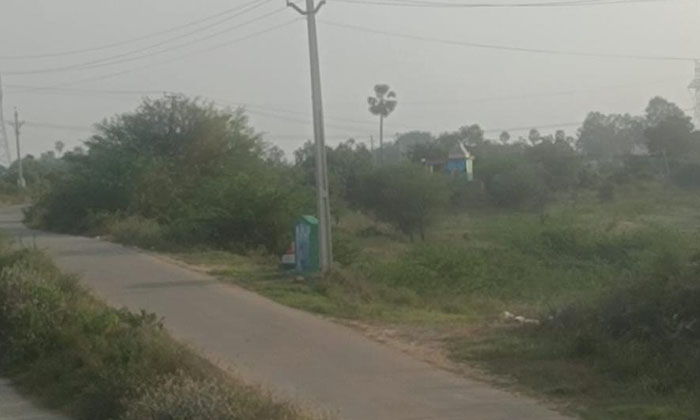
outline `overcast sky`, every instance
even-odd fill
[[[687,87],[693,75],[692,57],[700,57],[700,0],[673,0],[653,2],[617,1],[613,4],[560,7],[476,8],[390,6],[376,3],[405,3],[413,0],[329,0],[319,14],[319,37],[328,141],[332,145],[350,136],[365,142],[378,131],[376,121],[367,111],[366,99],[375,83],[389,83],[400,99],[396,112],[387,120],[387,134],[419,129],[439,132],[478,122],[486,130],[539,127],[546,134],[560,125],[572,134],[589,111],[641,114],[650,97],[660,94],[688,109],[694,104]],[[252,125],[289,153],[312,137],[306,25],[292,9],[284,9],[284,0],[258,0],[252,10],[250,0],[2,0],[0,12],[0,68],[5,86],[5,116],[8,120],[15,105],[28,123],[24,130],[25,151],[34,155],[51,148],[57,139],[73,147],[90,134],[85,130],[104,117],[134,109],[146,91],[176,91],[210,98],[222,104],[248,104]],[[551,54],[470,47],[458,43],[472,43],[532,49],[601,54],[668,57],[656,60]],[[419,0],[423,2],[456,3],[550,2],[558,0]],[[12,57],[54,54],[96,48],[92,52],[17,60]],[[218,18],[161,33],[230,10]],[[61,88],[39,91],[27,87],[57,86]],[[390,36],[375,31],[411,36]]]

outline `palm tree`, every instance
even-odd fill
[[[384,120],[395,110],[397,103],[395,91],[391,91],[389,85],[383,84],[379,84],[374,87],[375,96],[368,98],[369,110],[373,115],[378,115],[380,119],[380,132],[379,136],[380,144],[380,163],[383,163],[383,142]]]

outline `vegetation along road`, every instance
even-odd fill
[[[31,403],[15,392],[7,381],[0,379],[0,420],[65,420],[65,418],[36,408]]]
[[[363,337],[351,330],[308,314],[276,304],[244,290],[221,284],[211,278],[114,244],[92,239],[37,232],[23,227],[20,207],[2,209],[0,222],[5,232],[46,250],[62,269],[81,274],[87,285],[112,305],[124,305],[134,310],[145,309],[163,316],[165,325],[177,336],[216,359],[234,366],[246,378],[269,386],[284,394],[336,412],[344,419],[461,419],[559,419],[563,417],[525,398],[513,395],[432,367]]]

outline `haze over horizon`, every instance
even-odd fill
[[[366,99],[375,83],[388,83],[398,94],[399,106],[386,122],[387,135],[418,129],[437,133],[477,122],[495,138],[501,129],[511,129],[514,138],[533,127],[547,134],[560,127],[573,134],[589,111],[641,114],[650,98],[659,94],[687,109],[694,105],[687,87],[694,74],[693,58],[700,56],[700,2],[692,0],[643,1],[631,0],[538,1],[534,3],[559,3],[544,7],[457,7],[477,1],[329,0],[319,15],[319,38],[328,142],[331,146],[350,137],[368,143],[371,135],[377,136],[377,121],[367,110]],[[0,20],[0,68],[5,86],[5,116],[8,120],[15,106],[28,123],[23,132],[24,152],[38,155],[62,139],[70,149],[89,136],[89,127],[104,118],[135,109],[143,96],[169,90],[211,99],[222,105],[247,106],[253,127],[288,154],[312,137],[306,25],[301,17],[279,0],[212,0],[196,3],[183,0],[122,1],[52,0],[12,0],[4,2]],[[505,0],[487,0],[490,5],[506,4]],[[513,0],[507,3],[533,3]]]

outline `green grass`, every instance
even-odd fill
[[[700,215],[700,194],[653,184],[640,184],[619,188],[613,201],[601,203],[595,191],[562,197],[541,213],[484,210],[446,216],[429,232],[426,243],[413,243],[360,214],[346,214],[336,230],[351,244],[343,249],[345,262],[330,277],[301,279],[279,273],[273,261],[260,257],[207,252],[184,257],[190,262],[209,266],[213,273],[284,304],[323,315],[418,330],[425,327],[455,332],[444,346],[454,360],[478,365],[510,379],[503,384],[557,402],[588,419],[691,419],[700,409],[700,384],[685,372],[700,372],[700,341],[611,336],[608,331],[621,324],[624,331],[636,331],[637,324],[675,318],[673,308],[700,306],[700,301],[693,301],[693,279],[678,285],[692,301],[688,304],[666,289],[644,289],[642,280],[653,285],[665,284],[663,279],[683,270],[672,267],[694,266],[699,249]],[[500,320],[505,310],[542,320],[568,313],[566,327],[517,328]],[[655,296],[666,296],[670,306],[659,309]],[[596,351],[582,356],[594,342]],[[617,302],[629,302],[616,313]],[[469,327],[469,337],[461,336],[465,327]]]
[[[552,401],[585,419],[597,420],[695,420],[700,409],[700,394],[698,390],[663,393],[654,390],[652,386],[654,381],[653,374],[632,380],[622,380],[611,373],[604,359],[572,357],[567,341],[528,329],[515,327],[505,328],[494,328],[477,338],[451,340],[448,345],[454,359],[473,365],[480,366],[494,374],[507,379],[501,385]]]
[[[157,419],[190,420],[226,419],[235,420],[300,420],[312,417],[291,403],[279,400],[260,388],[248,385],[224,372],[171,338],[162,326],[156,315],[113,309],[92,297],[78,283],[76,278],[61,274],[46,256],[35,250],[10,248],[4,243],[0,249],[0,372],[11,379],[24,392],[77,419],[101,419],[138,420]]]

